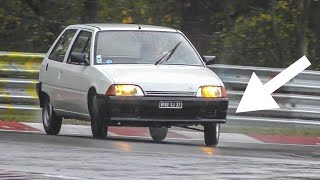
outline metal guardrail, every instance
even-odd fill
[[[274,110],[261,111],[236,114],[234,114],[244,91],[253,72],[257,74],[261,81],[265,83],[282,71],[284,69],[274,68],[269,68],[246,66],[241,66],[217,64],[209,66],[222,80],[225,83],[230,101],[228,117],[228,123],[238,125],[252,125],[257,124],[265,126],[278,126],[283,125],[287,126],[307,125],[311,126],[320,125],[320,72],[316,71],[305,71],[300,74],[275,92],[273,96],[281,108]],[[38,72],[40,64],[45,54],[32,53],[0,52],[0,114],[8,113],[21,114],[40,114],[40,110],[35,89],[38,77]]]
[[[285,69],[279,68],[271,68],[247,66],[241,66],[216,64],[216,65],[209,66],[222,80],[225,83],[230,101],[229,107],[228,120],[236,124],[247,122],[245,124],[257,123],[261,126],[276,126],[285,124],[287,128],[289,123],[291,126],[302,125],[308,125],[312,126],[316,125],[320,125],[320,72],[316,71],[304,71],[296,77],[283,86],[272,95],[280,107],[280,109],[243,113],[235,114],[235,111],[240,101],[244,91],[254,71],[263,83],[267,82]]]
[[[38,76],[39,68],[41,62],[45,54],[30,53],[8,52],[0,52],[0,118],[7,118],[16,119],[27,118],[24,120],[40,120],[40,114],[41,112],[38,103],[37,95],[35,90],[35,86],[38,80]]]

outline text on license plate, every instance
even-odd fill
[[[180,109],[184,106],[183,105],[181,101],[160,101],[159,104],[159,108],[169,108],[176,109]]]

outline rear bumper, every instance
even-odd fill
[[[156,122],[168,124],[198,124],[210,122],[222,123],[226,122],[227,111],[228,107],[228,98],[208,98],[186,97],[147,97],[149,96],[141,97],[124,97],[110,96],[98,95],[99,99],[103,99],[107,113],[111,122]],[[181,101],[184,106],[180,109],[165,109],[159,108],[159,101]]]

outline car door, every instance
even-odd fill
[[[43,65],[42,63],[41,71],[43,78],[42,89],[46,92],[47,92],[50,98],[52,104],[54,108],[60,108],[61,104],[62,103],[58,103],[62,100],[58,95],[57,97],[57,92],[60,88],[59,82],[61,77],[61,72],[60,70],[63,65],[63,62],[66,56],[66,55],[71,43],[72,42],[77,31],[76,29],[68,29],[63,32],[63,33],[51,51],[48,57],[45,60]]]
[[[65,106],[65,110],[81,115],[88,115],[87,96],[87,92],[90,86],[90,82],[88,78],[88,74],[90,70],[90,65],[76,62],[72,62],[71,55],[73,53],[87,53],[86,58],[90,58],[91,40],[92,36],[92,32],[85,30],[81,30],[78,34],[74,42],[68,55],[66,63],[62,68],[63,74],[63,78],[61,81],[61,86],[63,87],[63,91],[60,91],[60,96],[64,98]]]

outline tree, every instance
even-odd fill
[[[71,24],[100,22],[101,23],[129,23],[134,21],[141,24],[149,24],[167,26],[182,30],[191,40],[201,54],[209,54],[216,55],[220,63],[276,67],[286,67],[301,56],[306,54],[312,63],[311,68],[320,70],[320,20],[320,1],[312,0],[281,0],[261,1],[243,0],[239,1],[229,0],[222,1],[218,0],[118,0],[70,0],[66,1],[48,0],[1,0],[0,15],[0,50],[5,51],[46,52],[57,37],[65,27]]]
[[[96,22],[96,19],[98,8],[99,5],[97,0],[84,0],[83,4],[82,7],[83,5],[82,15],[81,17],[82,23],[92,23]]]

